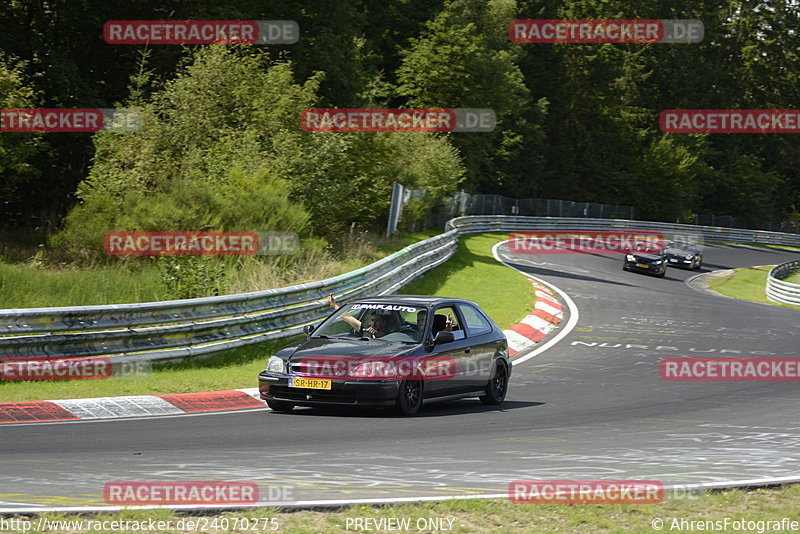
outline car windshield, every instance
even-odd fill
[[[666,248],[673,251],[699,252],[700,247],[697,243],[682,241],[673,241],[668,243]]]
[[[663,250],[661,245],[657,243],[647,242],[638,242],[634,244],[629,253],[636,254],[662,254]]]
[[[344,305],[314,331],[311,337],[318,338],[335,338],[376,339],[389,342],[412,343],[419,343],[421,339],[421,333],[424,329],[427,318],[427,308],[418,306],[394,303],[381,303],[357,302]]]

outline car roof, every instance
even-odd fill
[[[434,296],[406,295],[388,295],[383,296],[360,298],[352,301],[349,303],[369,303],[392,304],[403,304],[423,307],[432,306],[443,304],[450,304],[465,303],[478,307],[478,305],[471,301],[465,299]]]

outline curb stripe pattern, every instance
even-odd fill
[[[27,402],[5,403],[0,404],[0,423],[15,422],[46,421],[60,421],[79,420],[77,416],[53,402],[47,401],[42,401],[38,402]]]
[[[558,326],[563,319],[563,309],[561,305],[548,287],[533,280],[531,281],[537,298],[534,310],[519,323],[503,331],[508,341],[509,350],[509,356],[513,357],[532,347]]]
[[[27,402],[0,403],[0,423],[23,423],[122,418],[222,411],[265,407],[264,403],[258,399],[258,388],[246,388],[244,389],[197,393],[174,394],[153,396],[131,396]]]
[[[228,391],[223,391],[196,393],[163,395],[159,397],[165,400],[186,413],[196,413],[201,412],[252,408],[265,406],[265,402],[256,400],[251,396],[237,390],[230,390]]]

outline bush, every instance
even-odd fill
[[[292,231],[301,234],[307,231],[310,215],[302,206],[290,200],[288,184],[282,180],[268,176],[265,170],[248,175],[236,167],[223,183],[214,183],[208,180],[176,180],[153,192],[133,190],[124,195],[120,206],[120,198],[106,191],[99,191],[73,209],[67,217],[65,229],[53,238],[53,242],[67,252],[71,258],[87,262],[101,258],[103,254],[102,244],[105,233],[112,231],[209,231],[213,230],[232,231]]]
[[[217,258],[194,256],[164,256],[158,258],[158,265],[165,296],[168,299],[186,299],[209,296],[217,296],[225,293],[226,284],[226,270],[223,262],[215,261]]]

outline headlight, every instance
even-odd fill
[[[273,356],[269,358],[269,359],[266,365],[266,370],[272,372],[283,373],[285,368],[285,363],[283,359],[277,356]]]
[[[657,260],[653,262],[653,265],[657,265],[662,263],[663,260]]]
[[[636,261],[635,257],[633,255],[629,254],[627,254],[626,257],[626,261]]]
[[[694,256],[694,254],[690,254],[692,253],[686,255],[686,260],[692,260]]]

